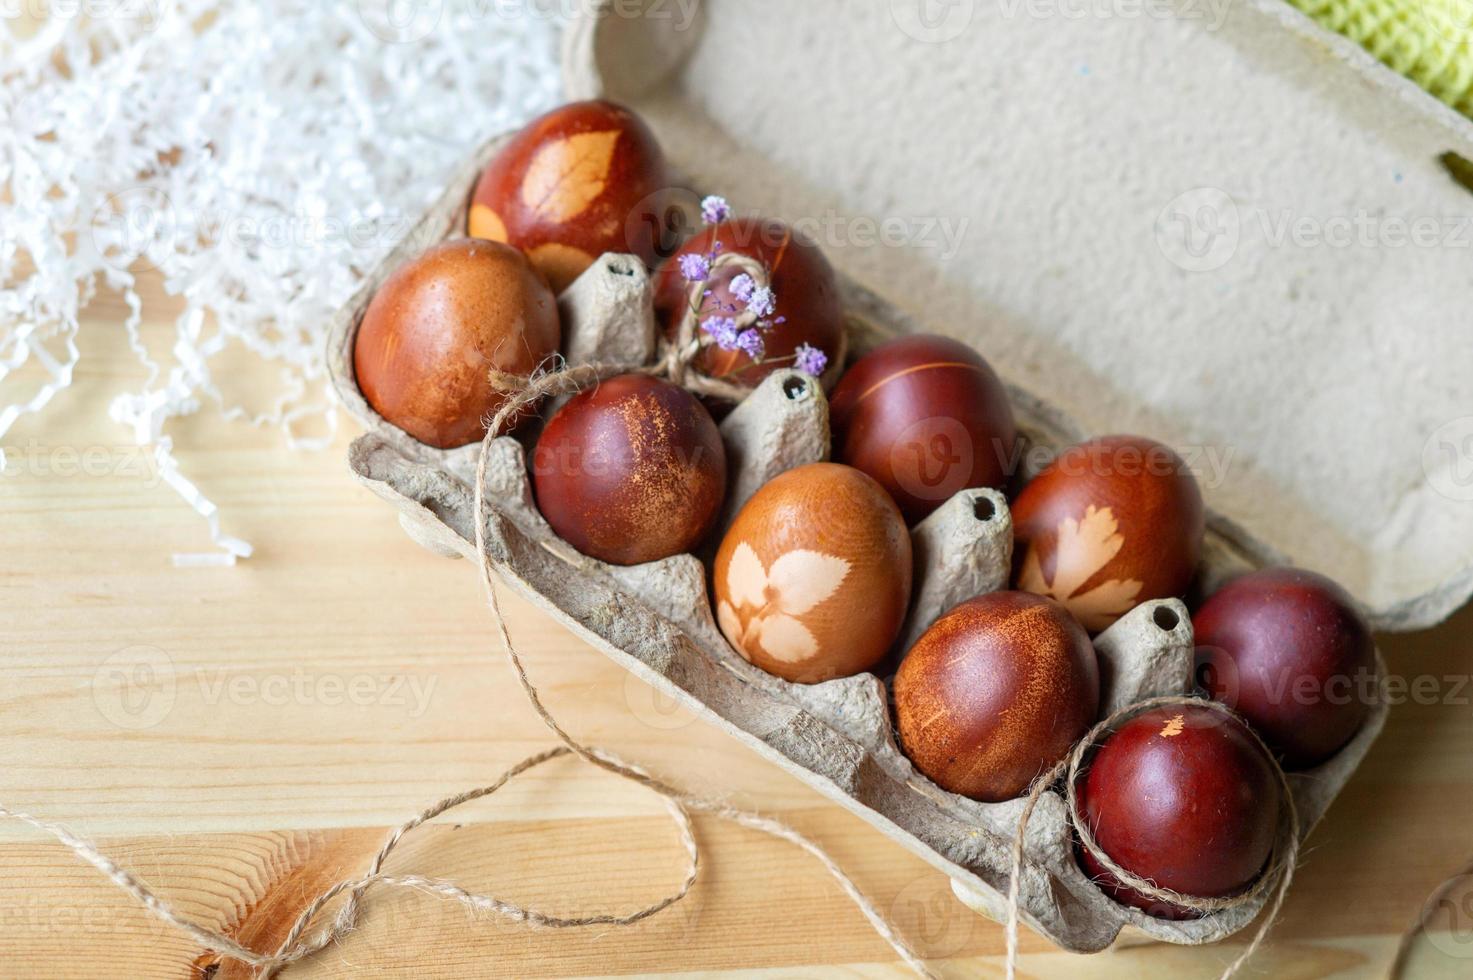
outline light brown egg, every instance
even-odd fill
[[[526,375],[560,346],[560,326],[555,300],[544,282],[520,252],[504,244],[460,239],[434,247],[395,270],[374,295],[357,332],[354,352],[355,376],[366,401],[384,418],[423,443],[446,450],[480,440],[485,435],[485,421],[503,404],[503,397],[490,386],[490,369]]]
[[[853,468],[832,463],[815,463],[785,472],[764,485],[737,514],[716,555],[713,577],[718,622],[727,638],[745,658],[770,673],[794,682],[812,683],[862,672],[882,659],[898,634],[909,601],[912,572],[911,541],[898,508],[877,481]]]

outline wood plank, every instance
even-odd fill
[[[265,943],[323,883],[359,868],[388,828],[442,795],[486,782],[515,760],[551,744],[497,650],[471,567],[426,555],[402,535],[390,510],[353,483],[342,460],[347,430],[326,453],[290,453],[277,433],[224,424],[207,413],[172,426],[185,471],[222,505],[226,529],[257,544],[257,556],[233,569],[175,570],[168,555],[206,547],[202,524],[153,479],[104,412],[109,399],[142,376],[117,328],[124,307],[105,295],[90,310],[77,382],[43,417],[22,420],[6,444],[22,451],[20,471],[0,477],[0,650],[0,800],[101,839],[111,853],[200,920]],[[892,977],[905,971],[819,867],[788,845],[701,817],[705,873],[688,901],[635,928],[552,932],[477,920],[431,896],[401,892],[372,894],[360,930],[288,977],[727,975]],[[1370,976],[1383,970],[1397,935],[1436,885],[1473,852],[1473,690],[1473,610],[1465,610],[1438,631],[1384,642],[1394,673],[1435,677],[1443,703],[1398,705],[1380,742],[1311,842],[1284,916],[1255,971],[1287,976]],[[504,596],[513,632],[551,707],[570,729],[700,791],[781,815],[821,841],[949,976],[999,975],[1003,931],[955,902],[942,876],[720,733],[680,712],[526,604]],[[659,803],[637,788],[560,759],[409,840],[392,864],[565,910],[636,907],[679,880],[679,852]],[[151,920],[87,865],[17,823],[0,821],[0,978],[193,977],[208,958],[187,938]],[[1233,948],[1139,947],[1081,959],[1025,935],[1025,971],[1039,975],[1193,977],[1214,975]],[[1419,951],[1418,975],[1465,975],[1473,945],[1473,920]],[[235,387],[268,386],[275,375],[238,350],[227,355]],[[171,341],[168,301],[152,307],[146,334],[161,352]]]

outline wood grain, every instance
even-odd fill
[[[253,541],[258,555],[233,569],[174,570],[168,555],[206,547],[203,525],[154,480],[104,412],[108,399],[143,377],[123,343],[120,300],[104,294],[90,308],[77,384],[42,418],[24,418],[6,440],[15,471],[0,478],[0,626],[6,670],[0,683],[0,800],[100,839],[122,862],[200,921],[264,944],[324,882],[362,867],[390,826],[442,795],[489,781],[506,766],[549,743],[497,651],[470,567],[424,554],[401,534],[392,511],[353,483],[342,460],[349,431],[326,453],[291,453],[278,436],[200,416],[173,427],[182,465],[221,504],[227,530]],[[822,871],[790,846],[703,818],[704,873],[689,901],[633,929],[546,933],[475,918],[432,897],[403,891],[372,894],[359,931],[286,977],[748,976],[904,977],[894,957]],[[1473,611],[1466,609],[1436,632],[1382,640],[1394,674],[1435,677],[1443,702],[1395,707],[1384,736],[1310,842],[1283,919],[1254,969],[1263,976],[1377,976],[1428,893],[1473,853],[1473,684]],[[1000,975],[1003,930],[954,901],[942,876],[721,734],[675,709],[524,603],[505,595],[511,627],[550,706],[570,729],[702,791],[781,815],[824,843],[947,977]],[[634,787],[560,759],[408,840],[389,866],[459,879],[473,887],[558,910],[631,909],[672,887],[681,872],[674,833],[659,804]],[[203,950],[150,918],[72,854],[15,823],[0,823],[0,978],[199,977]],[[1041,976],[1197,978],[1215,975],[1231,950],[1138,946],[1082,958],[1059,953],[1025,934],[1024,973]],[[1473,920],[1418,947],[1413,976],[1466,976],[1473,953]],[[265,403],[275,374],[230,351],[231,390]],[[151,284],[147,338],[166,355],[174,305]],[[148,684],[126,670],[151,660],[164,666]],[[90,448],[95,466],[66,463]]]

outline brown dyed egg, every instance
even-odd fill
[[[1059,600],[1093,633],[1104,629],[1142,601],[1183,595],[1191,581],[1200,554],[1205,522],[1203,502],[1195,479],[1175,451],[1152,440],[1130,436],[1107,436],[1070,447],[1026,485],[1013,504],[1015,587]]]
[[[683,280],[679,260],[686,255],[714,256],[737,254],[753,259],[764,273],[775,299],[772,328],[764,332],[764,354],[759,364],[741,350],[724,350],[716,346],[706,346],[694,361],[698,371],[752,388],[775,370],[792,367],[797,350],[803,343],[826,354],[829,366],[822,376],[827,387],[837,378],[845,326],[834,271],[819,247],[776,219],[735,218],[704,229],[678,250],[657,272],[655,305],[669,337],[676,336],[680,322],[699,288],[710,290],[701,303],[701,319],[729,316],[747,307],[743,300],[732,293],[731,284],[744,271],[736,265],[718,265],[702,288]]]
[[[893,690],[901,747],[917,768],[940,787],[981,801],[1001,801],[1020,796],[1037,776],[1059,761],[1096,720],[1099,702],[1099,672],[1096,654],[1085,631],[1057,602],[1027,593],[1006,591],[981,595],[952,608],[923,633],[903,659]]]
[[[486,420],[498,410],[504,399],[489,384],[490,369],[525,375],[559,348],[560,328],[555,299],[521,253],[505,245],[477,240],[457,240],[434,247],[396,269],[378,290],[366,310],[355,339],[354,363],[357,382],[367,402],[384,418],[421,442],[446,450],[483,439]]]
[[[583,554],[614,564],[629,565],[662,559],[690,551],[708,535],[719,515],[726,488],[726,458],[719,430],[705,408],[687,390],[647,375],[623,375],[605,381],[568,401],[547,424],[534,451],[533,476],[537,506],[554,530]]]
[[[830,401],[836,459],[870,474],[890,492],[910,524],[917,523],[962,489],[984,487],[1004,489],[1014,467],[1016,430],[1004,387],[985,360],[964,343],[933,335],[913,335],[883,344],[853,364],[840,380]]]
[[[1280,785],[1271,759],[1239,719],[1205,706],[1171,705],[1150,710],[1124,723],[1097,747],[1086,771],[1075,786],[1080,810],[1101,850],[1128,872],[1183,895],[1205,898],[1232,896],[1248,888],[1263,870],[1273,849],[1282,802]],[[1193,918],[1197,913],[1125,887],[1093,857],[1081,849],[1079,854],[1082,867],[1112,897],[1163,919]]]
[[[467,230],[474,237],[509,243],[526,252],[535,267],[545,275],[555,292],[563,291],[604,252],[632,252],[652,267],[657,262],[656,245],[664,218],[660,197],[669,184],[664,153],[650,128],[630,110],[606,100],[567,104],[534,120],[514,136],[485,169],[474,191]]]
[[[899,511],[878,483],[856,469],[832,463],[815,463],[789,470],[766,483],[742,508],[726,533],[715,559],[713,574],[718,623],[729,641],[745,658],[770,673],[802,684],[862,673],[878,662],[896,639],[909,602],[912,571],[911,540]]]
[[[1367,716],[1377,689],[1374,645],[1371,632],[1349,595],[1333,581],[1309,571],[1274,567],[1242,575],[1214,593],[1193,615],[1193,630],[1199,646],[1199,681],[1210,696],[1237,710],[1282,758],[1287,769],[1304,769],[1324,762],[1354,736]]]

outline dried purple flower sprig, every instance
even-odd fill
[[[767,363],[765,333],[786,321],[785,317],[775,317],[776,297],[773,289],[746,272],[739,273],[728,285],[728,291],[736,303],[716,302],[709,312],[705,308],[714,291],[707,285],[717,266],[723,244],[715,239],[709,252],[682,255],[678,262],[682,278],[692,287],[692,311],[704,336],[702,343],[710,343],[725,351],[742,351],[754,364]],[[796,369],[814,377],[821,376],[828,364],[828,355],[821,350],[804,343],[792,355],[774,360],[780,361],[791,360]],[[733,211],[725,198],[712,194],[701,201],[701,217],[707,225],[718,225],[731,217]]]

